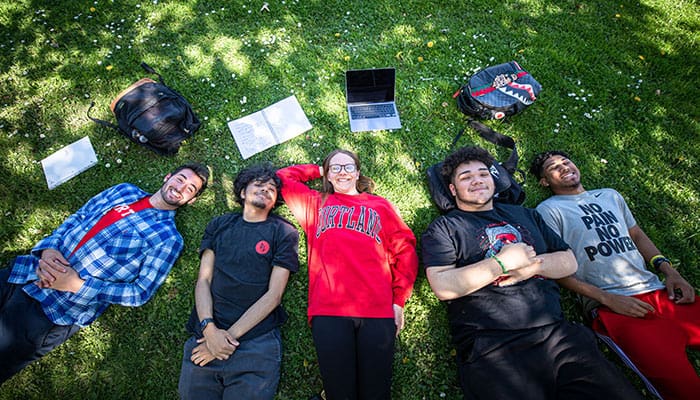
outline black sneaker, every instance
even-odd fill
[[[321,392],[312,396],[309,400],[326,400],[326,397],[325,390],[322,390]]]

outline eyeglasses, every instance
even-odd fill
[[[337,164],[333,164],[329,165],[329,171],[336,174],[339,173],[343,170],[348,173],[352,173],[356,171],[356,165],[354,164],[347,164],[343,165]]]

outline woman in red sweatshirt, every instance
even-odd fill
[[[281,192],[286,203],[305,232],[308,246],[309,297],[308,302],[308,314],[327,400],[344,399],[355,400],[390,399],[394,341],[404,323],[403,308],[412,291],[418,267],[414,235],[398,214],[394,206],[385,199],[372,194],[374,182],[360,173],[360,161],[353,152],[338,149],[330,153],[325,159],[321,167],[312,164],[291,166],[277,171],[283,183]],[[323,186],[320,192],[309,188],[306,182],[321,178]]]

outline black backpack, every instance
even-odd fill
[[[117,130],[132,141],[149,149],[160,155],[170,156],[178,152],[182,141],[192,136],[201,125],[200,121],[194,113],[190,105],[184,97],[174,90],[166,85],[161,75],[143,61],[141,65],[145,71],[158,76],[158,82],[148,78],[144,78],[136,82],[118,94],[111,103],[110,107],[117,121],[117,125],[91,117],[89,113],[95,103],[93,102],[88,110],[88,118],[101,125]]]
[[[469,125],[478,132],[481,137],[492,143],[512,149],[508,161],[501,163],[496,161],[491,168],[490,172],[494,179],[496,193],[494,201],[519,205],[523,203],[526,195],[521,184],[513,177],[517,174],[521,175],[521,182],[525,181],[523,170],[516,169],[519,158],[514,140],[510,137],[502,134],[477,121],[470,120]],[[456,207],[454,198],[450,191],[449,186],[441,174],[442,161],[429,167],[426,172],[430,194],[438,209],[443,213],[451,210]],[[451,147],[453,149],[466,128],[460,131],[453,140]]]
[[[471,76],[467,84],[463,85],[453,96],[456,100],[459,110],[468,116],[481,119],[499,119],[516,114],[524,109],[535,101],[542,87],[528,72],[523,70],[516,61],[489,67],[482,70]]]

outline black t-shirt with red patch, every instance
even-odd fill
[[[206,249],[211,249],[215,253],[214,273],[211,284],[215,324],[222,329],[228,329],[252,305],[268,290],[270,276],[274,266],[285,268],[292,272],[298,271],[298,231],[290,222],[272,213],[265,221],[252,223],[244,220],[240,213],[230,213],[213,219],[207,226],[199,249],[200,254]],[[281,304],[263,320],[239,339],[244,340],[253,338],[283,324],[288,317]],[[187,325],[188,331],[199,337],[201,333],[195,308]]]

